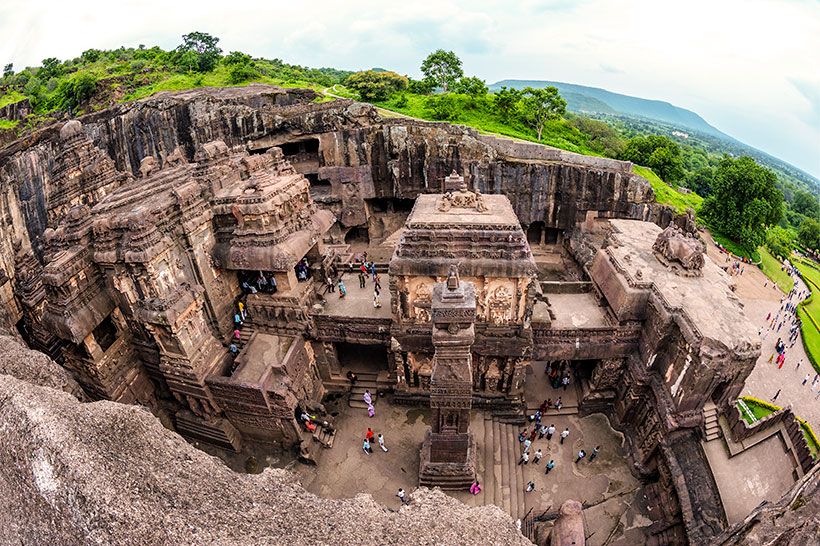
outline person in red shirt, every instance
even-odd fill
[[[371,428],[368,428],[367,430],[366,437],[368,441],[372,441],[374,437],[374,433]]]

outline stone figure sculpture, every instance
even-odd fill
[[[671,224],[659,234],[653,246],[654,255],[663,263],[677,272],[688,276],[701,276],[704,262],[705,245],[701,240],[690,234],[685,234],[675,224]],[[682,266],[683,270],[673,266],[673,264]]]

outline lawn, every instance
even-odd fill
[[[794,257],[793,261],[812,294],[798,306],[798,315],[801,320],[801,337],[806,351],[815,369],[820,373],[820,268],[815,263],[805,259]]]
[[[781,269],[783,264],[776,258],[764,247],[759,247],[759,254],[761,259],[760,268],[767,277],[778,285],[778,286],[784,293],[788,293],[794,286],[794,282],[791,276],[785,271]]]
[[[12,129],[16,128],[19,123],[19,120],[14,120],[0,119],[0,130],[5,130]]]
[[[694,192],[690,193],[684,193],[679,191],[665,182],[655,173],[649,168],[636,165],[633,165],[633,172],[648,180],[655,194],[656,202],[671,206],[677,213],[683,213],[689,208],[693,209],[696,213],[699,211],[703,198]]]
[[[756,419],[752,419],[743,408],[739,405],[740,412],[744,420],[751,425],[754,424],[755,420],[759,420],[774,412],[776,407],[763,402],[751,397],[741,397]]]
[[[756,419],[751,418],[738,402],[738,408],[743,419],[752,426],[757,421],[783,408],[752,397],[745,396],[741,398]],[[810,425],[805,421],[798,417],[796,417],[799,423],[811,455],[815,458],[820,450],[820,443]]]

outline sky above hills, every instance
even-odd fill
[[[694,111],[725,132],[820,177],[820,0],[691,0],[684,2],[649,0],[616,1],[610,0],[418,0],[397,2],[362,0],[263,1],[111,0],[0,0],[0,63],[13,62],[16,68],[39,64],[44,57],[72,58],[89,48],[105,49],[143,44],[171,48],[180,43],[180,35],[195,29],[221,37],[220,47],[309,66],[327,66],[355,70],[379,66],[418,77],[421,60],[435,48],[453,49],[463,60],[465,71],[491,82],[503,79],[544,79],[594,86],[643,98],[664,100]]]

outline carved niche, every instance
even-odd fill
[[[491,290],[487,303],[487,308],[489,321],[495,324],[503,324],[512,321],[512,307],[513,297],[512,292],[508,286],[504,285],[499,285]]]

